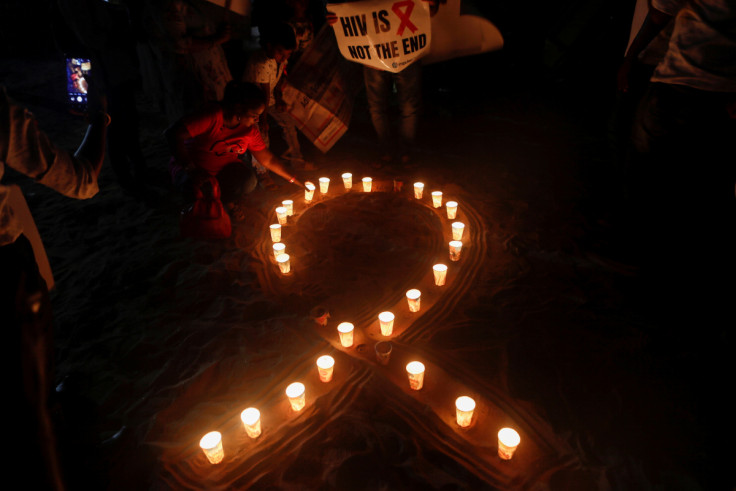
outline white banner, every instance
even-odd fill
[[[428,3],[421,0],[364,0],[364,1],[336,4],[327,4],[327,11],[336,14],[338,20],[332,25],[341,54],[348,60],[386,71],[397,73],[429,52],[431,41],[431,24]]]

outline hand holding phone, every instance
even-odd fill
[[[86,114],[88,111],[88,99],[90,87],[91,67],[91,62],[89,58],[85,58],[66,56],[66,84],[67,102],[72,112],[76,114]]]

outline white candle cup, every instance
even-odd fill
[[[341,344],[344,347],[350,347],[353,345],[354,337],[354,324],[347,322],[342,322],[337,327]]]
[[[291,407],[296,413],[305,407],[305,388],[304,384],[297,382],[291,384],[287,387],[285,391],[291,405]]]
[[[285,244],[281,243],[282,242],[277,242],[272,245],[274,256],[274,258],[278,258],[279,255],[284,254],[285,254]]]
[[[309,203],[313,200],[315,188],[314,184],[310,182],[306,182],[305,185],[305,202]]]
[[[282,203],[283,207],[286,208],[287,216],[293,216],[294,214],[293,204],[293,200],[283,200]]]
[[[288,274],[290,271],[290,256],[287,254],[281,254],[276,257],[276,262],[278,263],[280,270],[282,274]]]
[[[376,343],[374,347],[378,364],[385,365],[389,363],[392,350],[392,344],[387,341],[381,341]]]
[[[324,177],[319,178],[320,193],[323,194],[327,194],[329,186],[330,180],[331,179]]]
[[[459,261],[462,248],[462,242],[454,240],[449,242],[449,249],[450,259],[453,261]]]
[[[442,199],[443,193],[440,191],[435,191],[431,193],[433,206],[435,208],[440,208],[442,205]]]
[[[372,178],[370,177],[365,177],[363,178],[362,179],[363,187],[363,191],[366,192],[371,192],[372,188]]]
[[[476,404],[474,400],[467,396],[461,396],[455,400],[456,412],[456,416],[457,424],[461,427],[468,427],[471,423],[473,414]]]
[[[415,182],[414,185],[414,189],[415,199],[422,199],[424,186],[424,183],[420,182]]]
[[[445,205],[446,206],[447,218],[450,219],[455,219],[457,213],[458,203],[454,201],[447,201]]]
[[[512,458],[514,453],[520,442],[520,437],[518,433],[511,428],[502,428],[498,433],[498,454],[501,459],[505,460],[509,460]]]
[[[343,173],[341,177],[342,177],[345,189],[346,190],[350,190],[352,187],[352,174],[350,173]]]
[[[394,321],[395,317],[393,313],[386,311],[387,312],[382,312],[378,315],[380,326],[381,334],[384,336],[391,336],[392,334]]]
[[[332,378],[333,373],[333,369],[335,361],[334,358],[328,355],[323,355],[318,358],[316,362],[318,369],[319,377],[322,382],[330,382]]]
[[[446,264],[436,264],[433,266],[434,280],[436,286],[441,286],[445,285],[447,272],[448,268]]]
[[[461,222],[453,222],[452,225],[452,234],[453,240],[457,241],[461,241],[462,240],[465,227],[465,224]]]
[[[272,240],[272,242],[280,242],[281,238],[281,230],[282,228],[280,224],[273,224],[269,226]]]
[[[200,441],[200,446],[208,460],[212,464],[218,464],[224,459],[224,450],[223,450],[221,433],[216,431],[212,431],[203,436]]]
[[[407,364],[406,369],[408,376],[410,387],[413,390],[421,390],[423,386],[424,375],[425,371],[425,367],[423,363],[417,361],[413,361]]]
[[[420,310],[421,292],[417,289],[411,289],[406,292],[406,296],[410,312],[417,312]]]
[[[261,435],[261,429],[260,412],[257,408],[250,407],[241,412],[241,421],[243,422],[245,431],[249,437],[254,439]]]
[[[287,210],[284,206],[280,206],[275,209],[277,215],[278,223],[283,226],[287,224]]]

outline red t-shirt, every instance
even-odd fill
[[[249,150],[259,151],[265,149],[266,146],[256,125],[249,127],[240,126],[233,129],[225,127],[222,110],[218,103],[204,108],[194,114],[184,117],[182,121],[192,138],[185,142],[195,165],[212,175],[216,175],[228,164],[238,160],[238,156]]]

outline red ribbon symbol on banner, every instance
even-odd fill
[[[414,3],[413,0],[402,0],[404,1],[395,2],[392,7],[392,11],[396,14],[400,21],[400,24],[397,31],[397,35],[401,36],[407,27],[413,34],[418,28],[411,22],[410,17],[414,7]],[[405,7],[403,11],[400,8]]]

